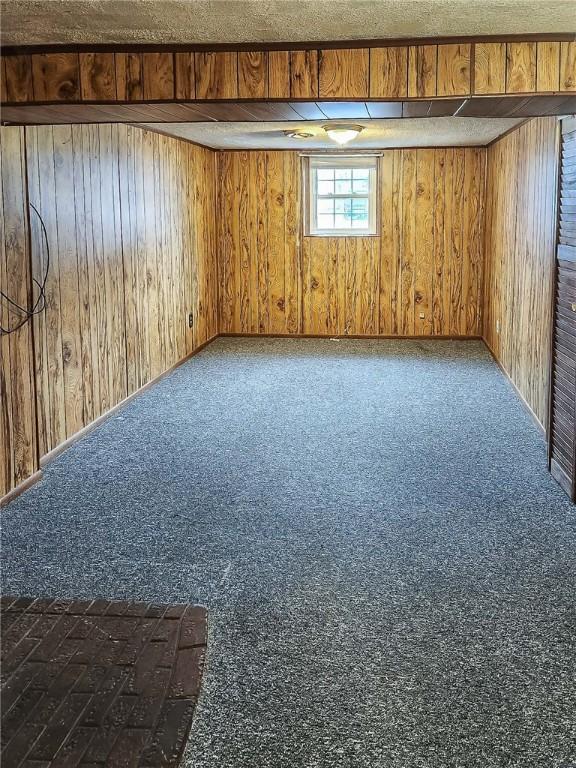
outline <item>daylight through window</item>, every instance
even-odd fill
[[[377,186],[377,166],[378,158],[374,156],[364,156],[332,157],[308,157],[308,212],[309,234],[314,235],[336,236],[371,235],[376,234]]]

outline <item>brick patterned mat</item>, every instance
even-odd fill
[[[179,765],[199,693],[206,651],[207,633],[207,613],[203,607],[188,605],[167,605],[99,600],[64,600],[2,597],[0,614],[2,641],[1,696],[1,764],[3,768],[27,768],[144,766],[154,768]]]

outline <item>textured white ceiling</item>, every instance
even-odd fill
[[[309,41],[441,36],[496,35],[576,31],[575,0],[1,0],[1,40],[3,44],[80,43],[219,43]]]
[[[348,149],[378,149],[400,147],[452,146],[485,145],[522,121],[517,119],[500,119],[443,117],[439,118],[376,120],[355,121],[365,127],[364,131],[344,148]],[[211,122],[152,124],[142,126],[171,135],[187,139],[217,149],[295,149],[300,150],[337,149],[338,145],[328,138],[322,127],[328,122],[302,122],[293,123],[271,122]],[[312,132],[315,137],[306,140],[290,139],[283,132],[290,129]],[[337,123],[355,122],[338,120]]]

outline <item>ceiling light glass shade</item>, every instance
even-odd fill
[[[359,125],[337,124],[323,125],[323,127],[330,139],[331,139],[341,145],[345,144],[357,137],[364,127]]]

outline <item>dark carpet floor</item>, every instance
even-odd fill
[[[9,593],[206,603],[210,611],[209,662],[185,760],[190,768],[571,768],[576,765],[576,630],[575,625],[576,511],[547,473],[544,440],[480,342],[220,339],[53,462],[40,482],[3,512],[3,589]]]

